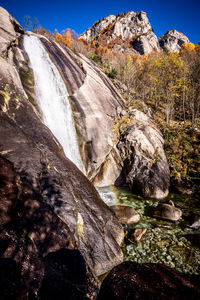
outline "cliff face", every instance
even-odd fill
[[[107,17],[94,23],[95,24],[80,36],[88,41],[96,40],[103,35],[107,37],[107,44],[111,41],[118,41],[120,45],[120,40],[129,42],[131,46],[129,50],[132,49],[132,52],[143,54],[149,53],[154,49],[159,51],[159,46],[157,38],[152,29],[146,14],[145,12],[135,13],[134,10],[126,13],[118,15],[119,16],[110,15]],[[121,47],[121,51],[124,51],[123,47]]]
[[[188,43],[190,42],[188,38],[182,33],[176,30],[172,30],[174,29],[170,30],[162,36],[159,40],[160,47],[163,49],[165,48],[166,49],[173,52],[179,52],[182,44],[184,43]]]

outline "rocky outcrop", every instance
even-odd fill
[[[146,34],[141,35],[137,38],[132,40],[131,43],[132,46],[135,51],[142,55],[152,52],[153,50],[160,51],[157,40],[157,38],[153,32],[154,31],[149,30]]]
[[[152,30],[150,23],[145,12],[135,13],[134,10],[123,14],[119,14],[118,16],[111,15],[98,21],[94,23],[94,25],[81,35],[81,38],[85,39],[90,42],[93,40],[98,40],[102,34],[107,37],[107,43],[114,40],[116,44],[119,44],[118,50],[123,51],[127,51],[118,40],[128,41],[135,53],[146,54],[154,50],[159,51],[159,44],[156,36]]]
[[[170,30],[161,37],[158,40],[152,29],[148,19],[146,13],[142,11],[140,12],[129,11],[129,12],[117,15],[119,16],[110,15],[95,22],[92,27],[86,30],[80,37],[90,42],[95,40],[107,44],[114,42],[114,50],[121,52],[125,52],[133,54],[138,53],[142,55],[152,52],[154,50],[159,51],[163,49],[174,52],[178,51],[179,53],[182,44],[190,42],[188,38],[182,33],[176,30],[172,29]],[[128,44],[123,42],[127,41]]]
[[[23,49],[22,39],[15,30],[15,26],[11,23],[10,28],[13,39],[19,38],[19,44],[13,44],[8,49],[6,58],[0,56],[0,151],[1,189],[0,198],[1,240],[2,244],[1,251],[1,256],[4,262],[10,260],[14,264],[16,263],[25,281],[26,286],[36,292],[40,288],[44,278],[50,278],[54,269],[57,274],[72,272],[73,266],[69,267],[60,257],[61,251],[77,250],[86,267],[96,276],[106,272],[115,265],[122,261],[123,257],[120,247],[123,237],[123,231],[115,216],[109,208],[105,205],[92,185],[88,180],[64,154],[63,149],[47,127],[42,123],[40,113],[34,100],[26,93],[27,89],[34,87],[32,73],[27,63],[28,58]],[[55,269],[58,261],[63,268],[60,273]],[[73,89],[82,84],[78,81]],[[4,28],[3,18],[0,25]],[[54,251],[55,257],[50,255]],[[80,280],[86,288],[85,282]],[[7,43],[9,45],[9,32]],[[62,284],[67,285],[67,280]],[[84,71],[80,76],[84,77]],[[21,84],[26,80],[26,84]],[[30,91],[34,94],[34,90]]]
[[[169,51],[175,52],[179,52],[182,44],[184,43],[188,43],[190,42],[188,38],[182,33],[176,30],[170,29],[172,30],[170,30],[162,36],[159,40],[160,47],[163,49],[167,49]]]
[[[80,37],[90,42],[94,39],[95,39],[110,25],[116,20],[116,16],[114,15],[110,15],[106,17],[99,20],[94,23],[92,27],[88,28]]]
[[[176,299],[194,299],[196,300],[200,298],[200,291],[199,286],[200,280],[200,276],[190,276],[179,272],[164,265],[158,264],[141,264],[127,261],[114,268],[104,280],[101,287],[100,292],[97,298],[99,300],[105,300],[109,299],[118,300],[125,299],[129,300],[136,299],[154,299],[156,300],[161,299],[166,300],[171,299],[175,300]]]

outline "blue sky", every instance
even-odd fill
[[[116,14],[126,12],[130,10],[147,12],[148,17],[156,35],[159,37],[170,29],[175,29],[181,31],[189,38],[191,42],[196,43],[200,40],[200,0],[170,0],[166,1],[142,0],[120,0],[110,1],[106,0],[96,1],[82,1],[78,0],[74,1],[60,0],[49,1],[41,0],[0,0],[0,5],[6,9],[23,25],[24,16],[29,15],[38,19],[40,24],[47,29],[53,32],[56,28],[59,32],[67,28],[74,29],[79,34],[83,32],[97,20],[110,14]]]

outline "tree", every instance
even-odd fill
[[[63,31],[62,34],[58,33],[57,29],[56,28],[55,33],[56,41],[65,45],[70,48],[71,48],[71,43],[73,39],[71,35],[71,31],[69,30]]]
[[[24,29],[25,31],[33,29],[32,28],[32,24],[31,17],[27,15],[28,16],[25,16],[23,21],[24,25]]]
[[[34,16],[32,28],[33,31],[37,31],[40,27],[38,19],[35,17]]]
[[[158,105],[161,101],[165,112],[165,118],[167,123],[174,119],[176,111],[176,109],[180,107],[180,99],[183,92],[184,80],[183,81],[184,70],[183,63],[182,59],[178,53],[171,53],[167,54],[164,54],[153,62],[151,74],[152,75],[151,80],[154,83],[153,88],[153,94]]]

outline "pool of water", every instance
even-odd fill
[[[171,194],[162,201],[166,203],[172,200],[177,208],[181,209],[183,213],[183,217],[180,221],[176,222],[161,220],[152,217],[152,209],[158,205],[159,201],[155,199],[145,199],[139,196],[132,194],[128,189],[112,187],[101,188],[99,191],[103,199],[109,206],[116,204],[130,205],[140,214],[141,218],[140,222],[124,228],[126,235],[125,241],[123,246],[125,259],[141,263],[162,263],[185,273],[196,274],[200,274],[200,230],[189,228],[183,218],[191,213],[193,213],[200,215],[200,199],[182,195]],[[147,228],[147,232],[143,238],[139,243],[133,243],[129,238],[129,233],[136,228]]]

